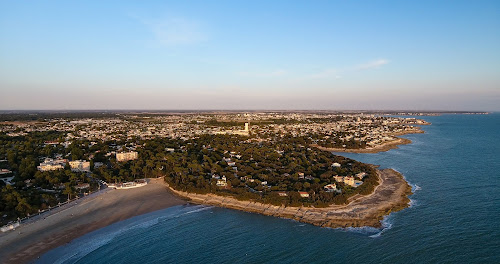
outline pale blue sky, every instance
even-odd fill
[[[20,1],[0,1],[0,109],[336,109],[479,110],[500,111],[500,1]]]

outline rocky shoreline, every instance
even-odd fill
[[[371,194],[358,197],[346,205],[332,205],[325,208],[303,207],[292,207],[278,206],[251,201],[241,201],[231,197],[221,196],[213,194],[198,194],[179,191],[169,187],[173,193],[183,198],[189,199],[192,203],[217,206],[276,217],[288,218],[318,226],[335,228],[342,227],[361,227],[365,226],[380,227],[382,218],[389,214],[403,209],[409,206],[409,200],[408,196],[412,194],[410,185],[406,182],[401,174],[391,169],[385,169],[383,170],[377,170],[380,183]]]
[[[329,148],[320,146],[315,144],[311,145],[312,146],[324,151],[335,152],[358,153],[376,153],[388,151],[392,149],[397,149],[399,145],[411,144],[413,142],[409,139],[403,138],[397,138],[397,139],[378,145],[374,147],[361,149],[334,148]],[[410,134],[426,133],[422,130],[413,130],[409,132],[393,134],[393,136],[398,136]]]

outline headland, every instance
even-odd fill
[[[216,112],[168,113],[119,112],[115,113],[49,113],[6,115],[0,119],[8,122],[0,126],[0,138],[8,148],[0,148],[1,196],[2,224],[11,224],[31,215],[47,212],[47,217],[36,221],[32,218],[14,230],[0,234],[0,259],[5,263],[21,263],[29,261],[49,250],[84,234],[118,221],[185,202],[171,194],[162,181],[129,190],[113,190],[95,193],[106,182],[122,182],[121,188],[136,187],[138,176],[163,177],[176,194],[197,203],[214,205],[279,217],[284,217],[324,227],[379,226],[383,216],[407,206],[411,188],[397,172],[390,170],[377,171],[373,166],[333,154],[332,151],[345,152],[374,153],[388,150],[412,141],[397,136],[412,133],[423,133],[419,126],[429,124],[421,119],[384,116],[372,113],[294,112],[273,112],[220,113]],[[85,197],[67,206],[59,206],[74,197]]]
[[[377,170],[380,183],[371,194],[352,197],[351,201],[346,205],[332,205],[325,208],[281,206],[277,206],[273,205],[250,201],[244,201],[231,197],[223,196],[212,194],[198,194],[179,191],[169,187],[171,191],[181,197],[189,199],[193,203],[223,207],[249,212],[278,217],[288,218],[322,227],[330,227],[334,228],[343,227],[360,227],[365,226],[380,227],[382,218],[389,214],[403,209],[408,207],[409,201],[408,195],[412,194],[410,187],[401,174],[391,169]]]
[[[359,148],[332,148],[320,146],[316,144],[310,145],[324,151],[336,152],[355,153],[375,153],[384,152],[388,151],[392,149],[397,149],[399,145],[405,145],[413,143],[410,139],[398,137],[397,136],[412,134],[417,134],[426,133],[420,129],[411,129],[413,130],[397,133],[393,133],[392,136],[396,137],[392,140],[388,141],[375,145],[371,147]],[[424,124],[429,126],[429,123]]]

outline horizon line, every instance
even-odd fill
[[[420,113],[492,113],[497,111],[464,110],[425,110],[391,109],[316,109],[0,109],[0,113],[11,112],[83,112],[219,112],[217,111],[226,112],[397,112]]]

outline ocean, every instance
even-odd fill
[[[177,206],[132,218],[95,231],[51,251],[42,256],[36,263],[500,263],[500,112],[488,115],[449,115],[421,117],[433,125],[423,126],[424,134],[405,135],[414,142],[386,152],[374,154],[340,154],[360,161],[379,165],[383,168],[393,168],[402,173],[413,187],[410,207],[385,218],[381,229],[369,228],[356,228],[338,229],[322,228],[294,221],[210,206],[191,205]]]

